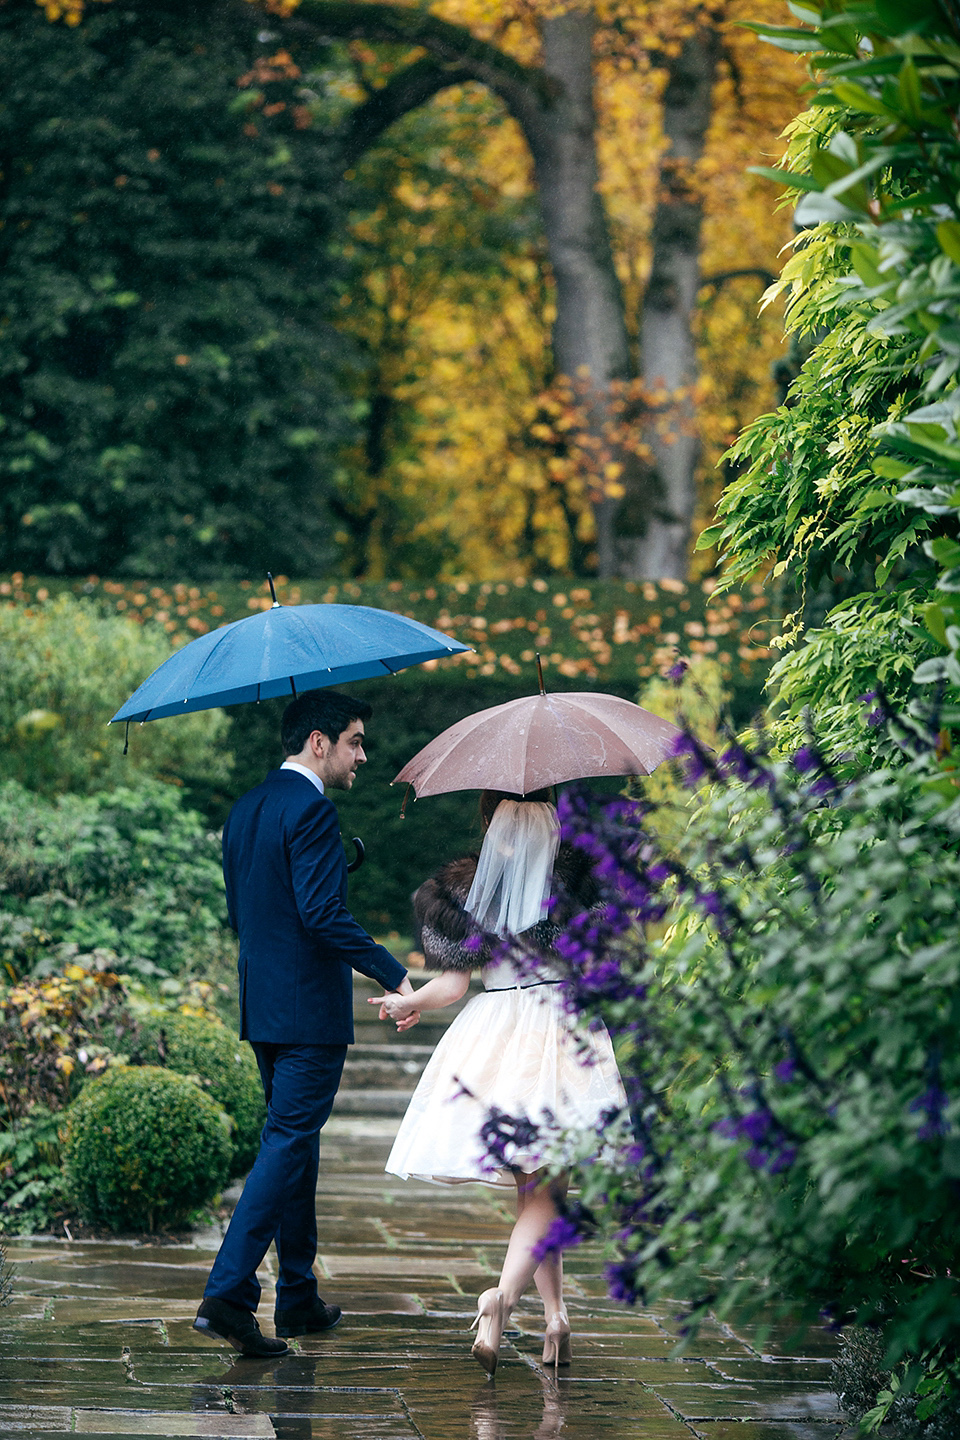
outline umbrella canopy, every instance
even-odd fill
[[[681,733],[677,726],[620,697],[592,692],[533,695],[480,711],[459,721],[436,737],[406,764],[394,781],[412,784],[418,797],[466,789],[497,789],[520,795],[576,778],[651,773],[670,753],[674,738]]]
[[[109,722],[144,721],[205,709],[282,696],[388,674],[430,660],[464,651],[471,648],[416,620],[371,607],[336,604],[281,606],[275,602],[270,609],[227,625],[194,640],[157,667]]]

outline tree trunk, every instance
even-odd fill
[[[547,247],[556,285],[556,319],[553,330],[554,370],[575,380],[590,378],[586,407],[590,431],[600,439],[609,416],[610,382],[628,377],[630,361],[623,297],[614,266],[611,242],[600,195],[595,139],[592,50],[595,14],[576,11],[542,21],[544,68],[555,89],[556,99],[526,130],[533,156]],[[618,501],[602,498],[595,502],[598,567],[600,577],[610,577],[616,570],[614,522]]]
[[[648,393],[667,392],[663,403],[654,407],[644,434],[654,459],[642,502],[625,504],[620,527],[620,569],[627,577],[648,579],[687,578],[690,535],[695,503],[695,469],[700,454],[693,389],[698,377],[692,320],[700,282],[699,259],[703,204],[691,173],[704,150],[720,43],[717,28],[706,23],[687,39],[679,54],[669,61],[663,104],[664,131],[669,144],[663,160],[653,230],[653,262],[644,298],[641,335],[641,373]]]
[[[629,376],[630,354],[624,307],[601,197],[596,154],[593,63],[594,11],[579,9],[542,20],[543,67],[525,67],[466,30],[419,10],[393,5],[304,0],[290,23],[292,29],[306,22],[328,35],[421,44],[429,54],[399,71],[349,118],[341,138],[345,170],[399,117],[441,89],[473,78],[497,93],[522,128],[533,158],[548,254],[555,279],[557,314],[553,332],[554,371],[587,384],[588,432],[601,442],[608,416],[612,381]],[[601,498],[596,504],[598,570],[603,577],[617,573],[614,521],[619,501]]]

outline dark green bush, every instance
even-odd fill
[[[149,1064],[159,1064],[174,1072],[192,1077],[228,1116],[233,1125],[230,1177],[241,1176],[249,1170],[257,1154],[260,1134],[265,1118],[265,1105],[256,1061],[248,1044],[240,1041],[223,1025],[198,1016],[165,1015],[144,1026],[138,1045],[138,1058]]]
[[[119,1066],[87,1084],[69,1112],[64,1158],[67,1188],[85,1221],[115,1230],[153,1230],[184,1224],[192,1213],[211,1200],[227,1180],[231,1153],[229,1122],[213,1100],[192,1080],[157,1066],[133,1067]]]
[[[231,758],[226,742],[229,726],[221,710],[177,717],[173,724],[138,727],[125,756],[123,726],[107,729],[107,721],[142,681],[174,652],[174,644],[156,621],[140,624],[119,614],[103,614],[96,600],[63,594],[28,605],[0,604],[0,667],[5,678],[0,697],[0,779],[12,779],[42,794],[87,793],[140,783],[142,775],[154,775],[205,793],[229,782]]]
[[[115,952],[109,963],[145,959],[166,972],[203,967],[234,942],[227,937],[219,839],[194,812],[186,809],[178,789],[142,777],[135,788],[88,796],[64,795],[54,804],[10,781],[0,787],[0,962],[11,978],[61,969],[65,959],[101,949]]]
[[[213,23],[207,10],[177,0],[145,6],[91,5],[77,26],[52,25],[32,0],[18,0],[0,8],[0,168],[5,174],[0,206],[0,376],[0,458],[5,478],[0,511],[0,551],[12,565],[80,575],[114,566],[136,575],[249,573],[252,568],[317,567],[330,551],[324,492],[332,479],[335,451],[352,426],[337,380],[348,345],[326,322],[338,265],[327,242],[332,215],[328,140],[298,98],[289,67],[265,67],[273,107],[249,115],[261,88],[237,88],[238,79],[273,52],[256,39],[264,19],[245,4]]]

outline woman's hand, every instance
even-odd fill
[[[396,992],[390,992],[381,997],[368,997],[368,1003],[379,1005],[378,1018],[382,1020],[393,1019],[397,1025],[397,1030],[401,1032],[413,1027],[420,1019],[420,1012],[414,995],[402,995]]]

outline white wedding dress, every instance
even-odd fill
[[[491,1106],[509,1115],[565,1129],[593,1129],[605,1113],[625,1106],[626,1100],[608,1032],[575,1027],[561,1004],[560,986],[550,983],[533,984],[508,959],[487,965],[481,972],[485,993],[474,996],[449,1026],[424,1071],[404,1117],[386,1165],[387,1173],[445,1184],[476,1182],[513,1188],[512,1172],[491,1160],[479,1135]],[[536,1142],[507,1154],[511,1165],[529,1174],[541,1166],[541,1144]]]

